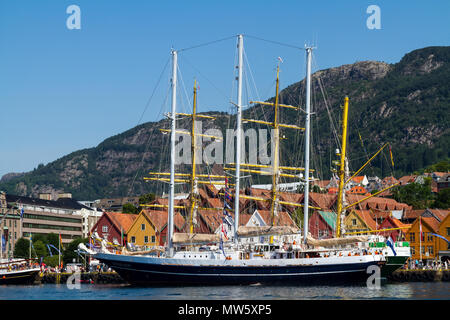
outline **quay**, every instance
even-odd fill
[[[450,281],[450,269],[433,270],[409,269],[399,269],[392,273],[387,280],[394,282],[440,282],[438,281],[446,282]],[[123,284],[128,283],[120,277],[116,272],[112,271],[113,272],[80,272],[80,283],[95,284]],[[35,284],[64,284],[73,273],[64,272],[62,273],[50,272],[52,273],[45,273],[39,276],[36,280]]]
[[[439,269],[435,270],[431,269],[400,269],[393,272],[387,279],[394,282],[432,282],[443,281],[445,282],[450,281],[450,269]]]
[[[126,283],[117,273],[113,271],[114,272],[80,272],[79,275],[80,275],[79,279],[81,283],[94,284],[121,284]],[[36,284],[63,284],[67,283],[67,279],[75,273],[65,272],[59,273],[53,272],[40,274],[35,281]]]

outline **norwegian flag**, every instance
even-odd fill
[[[224,227],[224,223],[222,223],[222,232],[226,240],[228,240],[228,238],[226,230]]]

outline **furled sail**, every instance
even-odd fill
[[[218,234],[213,234],[183,233],[174,233],[173,238],[173,243],[203,243],[216,242],[220,241],[220,235]]]
[[[307,244],[315,246],[320,246],[325,247],[329,246],[342,245],[354,243],[359,242],[364,242],[368,240],[368,236],[357,236],[341,238],[320,239],[320,240],[312,238],[310,234],[308,234],[307,240]]]
[[[250,237],[270,235],[283,235],[296,234],[300,231],[298,228],[290,226],[240,226],[237,232],[238,236],[243,237]]]

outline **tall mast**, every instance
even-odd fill
[[[274,139],[273,162],[272,189],[271,214],[271,225],[274,226],[274,220],[277,215],[278,205],[278,195],[279,169],[279,130],[278,111],[279,105],[278,107],[279,99],[279,65],[277,66],[276,87],[276,91],[274,107],[274,120],[273,124],[274,132]]]
[[[177,51],[172,50],[172,75],[171,82],[172,90],[171,113],[171,148],[170,171],[170,186],[169,199],[168,222],[168,244],[169,254],[172,254],[173,228],[174,204],[174,197],[175,175],[175,151],[176,129],[176,104],[177,82]]]
[[[348,101],[349,101],[348,97],[345,97],[342,124],[342,149],[340,153],[339,174],[339,182],[337,210],[337,214],[336,237],[341,237],[341,223],[343,207],[344,188],[345,180],[345,171],[346,155],[347,133],[348,106]]]
[[[238,73],[237,104],[236,134],[236,146],[235,161],[236,165],[235,178],[235,204],[234,208],[235,212],[234,231],[234,240],[237,245],[238,239],[237,231],[239,226],[239,207],[240,173],[241,151],[241,126],[242,112],[241,108],[242,104],[242,80],[243,58],[243,36],[241,33],[238,37]]]
[[[306,47],[307,57],[307,66],[306,89],[306,108],[305,139],[305,176],[304,199],[304,218],[303,220],[304,238],[305,245],[307,241],[308,231],[309,192],[309,171],[310,163],[309,165],[310,147],[310,105],[311,69],[311,61],[312,47]]]
[[[192,121],[191,137],[192,159],[192,163],[191,186],[191,198],[190,221],[190,233],[193,234],[193,226],[194,226],[193,222],[194,216],[196,213],[197,200],[197,196],[198,190],[197,191],[196,170],[196,136],[195,132],[196,110],[197,90],[196,83],[196,79],[194,82],[194,88]]]

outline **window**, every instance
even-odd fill
[[[352,225],[355,226],[357,225],[357,220],[356,219],[352,219]]]
[[[432,233],[427,233],[427,241],[431,242],[432,240],[433,242],[433,237]]]
[[[428,253],[431,255],[435,254],[434,253],[433,246],[429,246],[428,249]]]
[[[141,230],[145,230],[145,224],[141,224]]]
[[[102,225],[102,231],[103,233],[107,233],[108,231],[108,226],[104,225],[103,227]]]
[[[144,243],[148,243],[148,236],[144,236]]]
[[[156,239],[155,235],[153,235],[151,239],[151,242],[154,243],[155,243]]]
[[[411,246],[413,247],[410,247],[411,251],[411,256],[414,256],[415,254],[415,247]]]
[[[135,243],[136,241],[136,240],[135,236],[132,236],[131,239],[131,243]]]
[[[450,236],[450,227],[448,227],[446,228],[447,232],[447,236]]]
[[[415,234],[416,233],[412,232],[409,234],[410,242],[413,243],[415,242]]]

